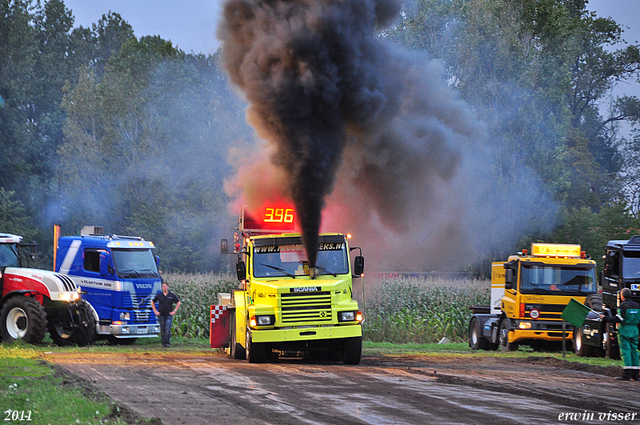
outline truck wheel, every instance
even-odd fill
[[[75,307],[71,306],[61,312],[60,317],[48,323],[47,327],[52,340],[59,346],[68,346],[72,345],[85,346],[94,341],[96,326],[95,318],[90,308],[83,299],[77,303]]]
[[[480,331],[479,321],[478,321],[477,317],[472,317],[469,327],[469,345],[472,350],[476,350],[480,349],[485,350],[489,347],[489,341],[483,337]]]
[[[231,334],[230,353],[231,357],[236,360],[245,360],[246,356],[245,350],[243,346],[237,342],[236,326],[235,317],[235,312],[232,312],[230,320],[231,320],[230,326],[231,330]]]
[[[6,302],[0,313],[0,322],[1,326],[0,333],[4,342],[10,343],[18,339],[22,339],[26,342],[34,344],[41,342],[45,335],[46,323],[46,315],[43,307],[33,298],[25,296],[15,296]]]
[[[501,321],[499,331],[499,342],[501,350],[505,352],[517,351],[519,347],[519,343],[509,343],[508,339],[509,329],[509,319],[506,318]]]
[[[245,347],[246,353],[246,359],[251,363],[261,363],[265,361],[266,357],[266,343],[255,343],[251,341],[251,333],[247,328],[246,337],[246,343]]]
[[[583,332],[582,327],[574,329],[573,338],[573,344],[574,352],[577,356],[582,357],[587,357],[591,355],[593,351],[591,346],[585,344],[584,340],[584,336]]]
[[[359,364],[361,360],[362,346],[362,337],[353,337],[351,338],[346,338],[345,341],[343,356],[343,363],[350,365],[355,365]]]
[[[612,323],[607,323],[606,326],[607,340],[605,346],[605,357],[613,359],[620,359],[620,353],[619,346],[614,341],[612,337],[612,333],[616,326]]]
[[[602,294],[598,293],[599,294],[590,294],[587,296],[585,301],[585,305],[593,310],[600,312],[604,311],[603,310]]]

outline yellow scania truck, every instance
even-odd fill
[[[228,322],[229,350],[233,359],[246,359],[250,362],[262,362],[276,356],[304,356],[315,359],[341,360],[346,364],[358,364],[361,360],[363,315],[354,297],[352,279],[363,276],[364,259],[361,255],[355,256],[352,270],[349,252],[360,248],[350,248],[347,236],[337,233],[320,234],[316,266],[310,268],[300,233],[285,233],[294,228],[295,214],[293,208],[266,207],[242,211],[232,250],[225,239],[221,244],[221,251],[238,253],[237,274],[241,287],[231,293],[227,307],[229,319],[218,323]],[[212,336],[216,333],[214,325],[219,307],[212,306]],[[210,345],[224,345],[224,337],[220,343]]]
[[[597,296],[596,263],[582,251],[580,245],[533,243],[530,254],[525,250],[508,258],[507,262],[492,262],[491,285],[491,306],[472,306],[472,315],[469,325],[469,346],[473,349],[495,349],[499,347],[504,351],[516,351],[520,344],[536,347],[547,345],[554,342],[561,342],[563,337],[562,313],[572,297],[583,303],[590,297]],[[568,327],[565,336],[568,340],[573,337],[573,327]]]

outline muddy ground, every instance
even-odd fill
[[[620,382],[613,379],[622,370],[618,367],[607,368],[567,362],[548,357],[510,358],[499,356],[482,358],[478,357],[422,356],[364,357],[359,366],[346,366],[339,363],[312,362],[296,359],[280,359],[262,365],[232,360],[223,352],[212,350],[210,354],[169,351],[156,351],[127,353],[47,353],[45,359],[67,371],[83,384],[107,395],[130,411],[132,421],[138,416],[152,419],[152,424],[208,424],[421,424],[436,423],[459,424],[640,423],[640,382]]]

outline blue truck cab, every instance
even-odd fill
[[[55,261],[55,271],[69,276],[81,289],[82,298],[90,305],[96,318],[96,339],[105,339],[114,344],[131,344],[138,338],[159,336],[160,327],[150,305],[155,295],[161,291],[161,279],[158,269],[158,257],[153,254],[154,244],[140,237],[111,235],[104,235],[101,227],[87,226],[82,229],[80,236],[65,236],[58,239]]]

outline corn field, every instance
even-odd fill
[[[472,305],[489,305],[490,282],[482,280],[457,280],[438,278],[395,278],[391,280],[365,284],[365,321],[363,326],[364,338],[372,342],[415,343],[439,342],[444,336],[452,341],[466,341],[468,324],[471,314],[468,307]],[[226,273],[218,274],[208,274],[166,274],[162,277],[170,286],[170,290],[178,295],[182,304],[174,319],[173,333],[188,337],[209,337],[210,305],[217,304],[218,293],[229,293],[239,285],[235,275]],[[353,290],[362,306],[362,301],[358,290]]]
[[[238,286],[238,281],[235,275],[224,273],[217,274],[213,273],[203,274],[168,274],[163,275],[164,281],[169,284],[171,292],[175,293],[181,300],[181,306],[174,318],[172,332],[184,337],[209,337],[210,306],[218,303],[218,293],[228,293]]]
[[[489,305],[490,297],[490,282],[483,280],[455,280],[440,278],[399,278],[378,283],[366,300],[364,339],[375,342],[411,343],[428,343],[437,342],[445,337],[453,342],[466,341],[471,313],[468,307],[472,305]]]

